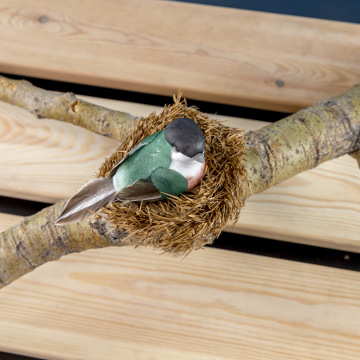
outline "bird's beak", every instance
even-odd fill
[[[204,158],[204,153],[200,153],[196,154],[196,155],[192,157],[192,159],[200,163],[204,163],[205,159]]]

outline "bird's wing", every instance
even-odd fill
[[[144,180],[142,179],[138,180],[131,185],[123,188],[117,192],[116,200],[123,201],[127,200],[130,201],[154,201],[168,198],[168,194],[176,196],[184,192],[188,189],[188,182],[185,177],[176,171],[168,168],[159,167],[154,169],[149,179]]]
[[[55,225],[60,225],[80,221],[91,215],[101,207],[115,199],[116,191],[114,187],[112,178],[107,177],[105,178],[99,178],[91,180],[81,187],[67,202],[61,214],[55,222]]]
[[[108,176],[110,177],[114,176],[116,172],[119,167],[129,156],[133,154],[142,147],[149,144],[150,143],[159,135],[160,131],[158,132],[157,132],[144,139],[141,143],[137,145],[128,152],[123,159],[120,160],[110,171]]]
[[[161,167],[157,167],[152,173],[151,176],[151,180],[156,188],[160,191],[162,199],[166,199],[169,197],[166,195],[172,195],[176,196],[188,190],[188,182],[186,178],[181,174],[175,170]]]
[[[161,199],[161,195],[159,191],[152,182],[143,180],[138,180],[129,186],[124,188],[117,192],[116,196],[116,200],[123,201],[153,201]]]

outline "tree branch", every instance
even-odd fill
[[[245,134],[246,167],[252,186],[252,193],[260,192],[298,173],[314,167],[323,162],[348,153],[358,154],[360,150],[360,85],[334,98],[323,101],[275,123],[258,130]],[[128,239],[124,241],[126,235],[124,231],[113,229],[104,217],[56,228],[53,224],[65,203],[62,201],[24,220],[20,223],[0,234],[0,286],[4,286],[40,265],[72,252],[78,252],[91,248],[126,245],[132,242]],[[74,95],[53,93],[34,87],[29,82],[16,81],[0,77],[0,99],[25,108],[41,117],[48,117],[77,124],[96,132],[123,141],[137,121],[135,116],[99,107],[77,99]]]
[[[121,246],[130,244],[130,240],[125,239],[126,233],[114,228],[107,222],[105,218],[100,217],[96,220],[86,221],[71,224],[64,226],[54,226],[54,222],[61,212],[65,202],[64,200],[58,202],[52,206],[46,208],[34,215],[23,219],[22,221],[0,234],[0,288],[10,283],[16,279],[46,262],[56,260],[62,256],[70,253],[83,251],[88,249],[105,247],[110,246]]]
[[[360,146],[360,84],[342,94],[327,100],[322,101],[313,106],[298,112],[286,118],[255,131],[245,134],[246,151],[246,165],[249,177],[253,184],[253,193],[260,192],[303,171],[313,168],[324,162],[346,154],[352,154],[355,158]]]
[[[49,118],[74,124],[83,127],[95,133],[109,137],[123,142],[139,118],[124,112],[116,111],[78,99],[73,93],[61,93],[45,90],[32,85],[30,82],[23,80],[15,80],[0,76],[0,101],[6,102],[23,108],[34,114],[39,118]]]

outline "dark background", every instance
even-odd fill
[[[360,271],[360,254],[346,252],[273,240],[227,233],[223,233],[213,246],[215,247],[267,256],[311,263],[321,266],[328,266],[342,268],[352,271]],[[345,0],[341,1],[329,0],[300,1],[296,2],[281,0],[272,1],[264,0],[205,0],[201,1],[183,1],[194,3],[270,12],[291,15],[357,23],[360,21],[360,0]],[[161,106],[167,103],[171,103],[172,98],[90,86],[88,86],[30,78],[26,78],[34,84],[49,90],[69,91],[86,95],[109,98]],[[195,101],[188,99],[189,105],[196,104],[202,111],[207,112],[239,117],[270,121],[275,121],[287,115],[283,113]],[[49,204],[33,202],[24,200],[0,197],[0,212],[3,212],[26,216],[35,213]],[[0,353],[0,360],[31,360],[31,357],[10,354]],[[17,78],[21,78],[10,74],[1,75]]]
[[[356,0],[343,0],[345,1],[333,0],[294,1],[284,0],[213,0],[196,0],[186,1],[179,1],[184,2],[210,5],[252,10],[299,16],[311,17],[330,20],[359,23],[360,17],[360,1]]]

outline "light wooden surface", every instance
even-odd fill
[[[16,224],[18,222],[23,218],[22,216],[14,215],[0,212],[0,232],[1,232]]]
[[[118,142],[87,131],[77,126],[53,120],[40,120],[26,111],[22,109],[0,102],[0,151],[2,155],[0,161],[1,174],[0,179],[0,193],[4,196],[49,202],[54,202],[61,198],[66,198],[78,188],[80,184],[86,182],[89,178],[94,176],[105,157],[113,152],[118,147]]]
[[[180,88],[188,98],[285,111],[293,111],[344,91],[360,81],[360,25],[280,15],[166,1],[118,0],[88,0],[85,7],[81,1],[65,0],[2,0],[0,10],[0,72],[25,75],[153,93],[171,95]]]
[[[354,158],[345,156],[323,164],[315,169],[307,171],[287,180],[260,194],[256,194],[248,200],[239,221],[234,228],[227,226],[225,230],[239,233],[263,237],[342,250],[360,252],[360,171]]]
[[[249,199],[235,228],[229,226],[226,230],[235,232],[344,250],[360,252],[360,172],[354,159],[348,155],[301,174]],[[0,157],[0,166],[2,173],[0,179],[0,195],[24,198],[33,200],[53,202],[70,196],[88,180],[93,177],[104,158],[110,155],[117,146],[115,141],[93,134],[83,129],[71,125],[50,120],[40,120],[23,110],[0,102],[0,153],[7,155]],[[155,107],[101,99],[85,98],[99,104],[129,112],[141,116],[160,109]],[[248,130],[263,126],[263,122],[216,116],[220,120],[227,120],[229,125]]]
[[[0,350],[25,354],[48,359],[81,360],[119,359],[230,360],[278,359],[289,360],[352,360],[360,358],[360,273],[214,249],[196,252],[182,260],[156,254],[149,249],[107,248],[67,256],[59,261],[44,265],[0,291]]]
[[[209,248],[192,253],[183,260],[159,255],[149,249],[134,249],[129,247],[94,250],[67,256],[59,261],[46,264],[0,291],[0,351],[19,353],[51,360],[149,359],[250,360],[261,359],[308,360],[351,360],[360,358],[360,273]],[[0,72],[4,72],[160,94],[171,95],[181,88],[186,96],[196,99],[287,111],[292,111],[345,90],[360,81],[360,25],[163,1],[113,0],[90,0],[85,3],[68,0],[2,0],[0,7]],[[345,250],[360,251],[360,172],[354,160],[348,156],[321,165],[249,199],[240,221],[231,231]],[[101,162],[117,147],[117,143],[73,126],[50,120],[39,120],[22,110],[0,102],[0,195],[52,202],[69,196],[95,173]],[[136,115],[146,115],[157,108],[133,104],[95,99],[97,103],[131,112]],[[230,125],[248,130],[263,126],[262,122],[226,118]],[[0,232],[22,219],[18,216],[0,213]]]

